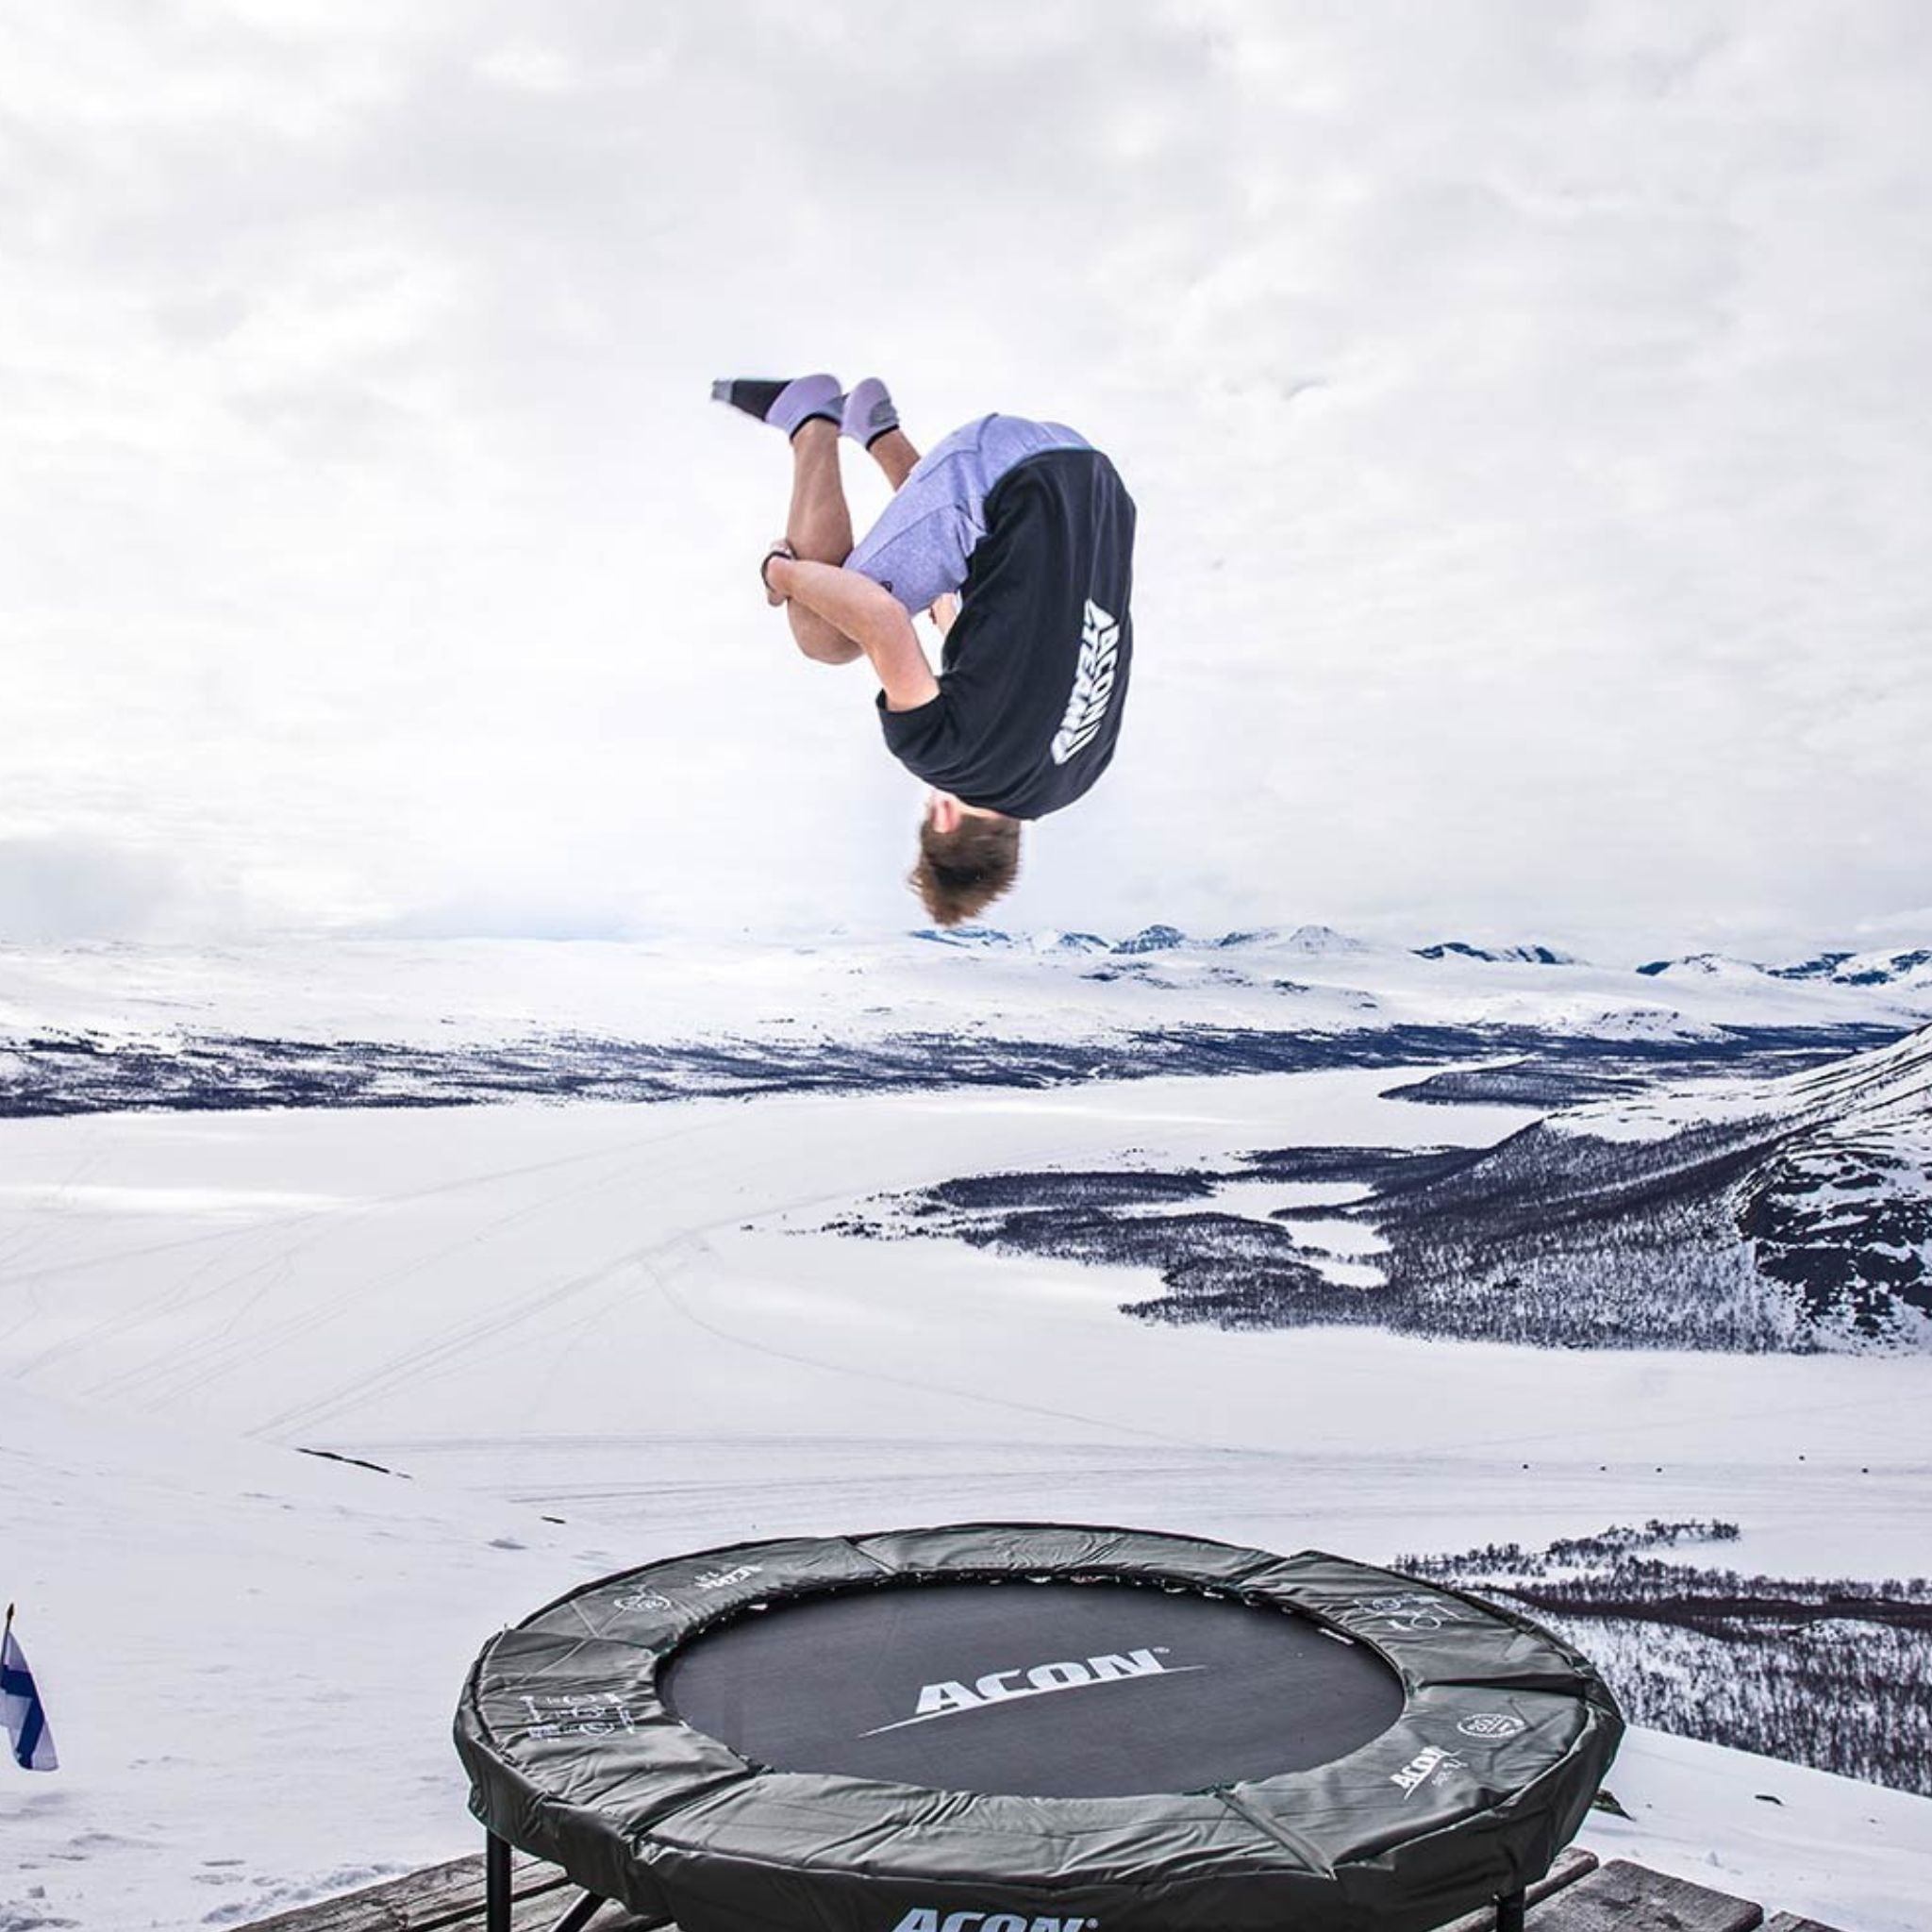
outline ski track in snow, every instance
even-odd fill
[[[228,1924],[474,1846],[446,1724],[470,1657],[488,1633],[588,1577],[679,1550],[761,1537],[997,1516],[1108,1520],[1364,1557],[1576,1533],[1649,1517],[1730,1516],[1746,1528],[1735,1560],[1771,1573],[1932,1574],[1932,1360],[1541,1353],[1339,1330],[1251,1334],[1160,1329],[1118,1315],[1149,1277],[922,1242],[871,1243],[798,1231],[861,1198],[992,1168],[1217,1159],[1258,1145],[1488,1142],[1534,1115],[1381,1100],[1402,1073],[1378,1070],[996,1092],[399,1113],[144,1116],[0,1123],[0,1591],[16,1595],[65,1768],[4,1786],[0,1926]],[[1592,1822],[1592,1842],[1858,1932],[1907,1932],[1932,1889],[1932,1804],[1674,1741],[1639,1736],[1611,1781],[1636,1820]],[[369,1457],[410,1481],[290,1454],[297,1444]],[[1757,1787],[1784,1794],[1771,1830]]]

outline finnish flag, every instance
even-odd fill
[[[20,1646],[12,1635],[9,1619],[4,1637],[0,1637],[0,1721],[4,1721],[14,1758],[24,1770],[52,1771],[58,1768],[58,1758],[42,1705]]]

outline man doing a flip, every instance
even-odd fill
[[[888,748],[929,788],[912,883],[939,924],[973,918],[1014,882],[1022,824],[1070,805],[1091,787],[1114,756],[1133,649],[1130,600],[1135,508],[1109,459],[1065,425],[992,413],[951,434],[923,458],[904,432],[885,385],[870,377],[846,394],[834,375],[813,375],[788,380],[732,379],[714,384],[712,395],[788,435],[794,473],[786,538],[771,547],[760,569],[770,603],[786,608],[796,645],[810,659],[836,666],[866,658],[879,680],[878,710]],[[838,464],[841,434],[860,443],[879,464],[896,492],[876,524],[856,546]],[[936,677],[910,621],[930,608],[945,639]]]

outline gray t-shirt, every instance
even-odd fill
[[[986,534],[985,502],[993,486],[1018,463],[1050,449],[1091,449],[1087,441],[1066,425],[993,413],[954,431],[921,459],[875,524],[847,559],[846,567],[877,582],[912,614],[924,610],[941,595],[960,591],[966,582],[971,556]]]

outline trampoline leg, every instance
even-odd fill
[[[486,1932],[511,1932],[511,1909],[512,1906],[510,1867],[511,1848],[508,1842],[490,1832],[486,1839]]]
[[[1496,1905],[1496,1932],[1524,1932],[1526,1899],[1523,1889],[1499,1896]]]
[[[580,1932],[608,1902],[602,1895],[585,1891],[556,1924],[551,1932]]]

